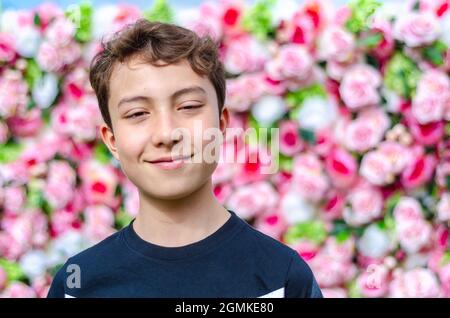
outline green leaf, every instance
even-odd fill
[[[302,139],[308,143],[313,145],[316,144],[316,137],[314,131],[307,129],[303,128],[299,128],[299,133]]]
[[[450,189],[450,175],[447,175],[446,178],[446,185],[447,189]]]
[[[295,108],[299,106],[307,99],[313,97],[321,97],[326,98],[327,94],[325,89],[320,83],[316,83],[309,86],[300,89],[296,91],[288,92],[285,98],[287,103],[289,107]]]
[[[260,40],[264,40],[269,39],[271,35],[275,34],[274,29],[272,18],[272,11],[275,4],[277,0],[261,0],[256,2],[252,7],[245,12],[242,21],[242,27],[247,31],[253,34],[256,38]]]
[[[94,158],[99,162],[103,164],[108,164],[110,161],[112,156],[107,148],[104,143],[99,143],[95,146],[94,151]]]
[[[293,167],[293,158],[288,156],[286,156],[281,153],[279,153],[279,166],[281,170],[286,171],[292,171]]]
[[[34,59],[28,59],[27,61],[27,65],[25,71],[25,79],[27,83],[30,88],[33,88],[36,81],[40,79],[43,75],[43,71],[42,71],[37,63]]]
[[[394,208],[396,206],[403,195],[402,191],[397,191],[392,194],[389,197],[386,201],[385,204],[385,215],[389,217],[392,217]]]
[[[360,33],[358,32],[368,29],[367,24],[371,15],[374,13],[381,4],[375,0],[354,0],[349,3],[348,7],[349,7],[351,11],[351,17],[347,20],[345,25],[348,30],[353,33]]]
[[[327,233],[323,222],[319,220],[312,221],[306,222],[296,224],[290,227],[285,234],[284,238],[287,243],[292,244],[298,241],[303,239],[314,242],[319,245],[326,239]]]
[[[33,19],[33,21],[34,25],[39,26],[41,25],[41,21],[40,17],[38,13],[35,13]]]
[[[115,220],[115,226],[117,229],[121,229],[129,225],[131,221],[135,218],[128,213],[122,208],[120,208],[119,212],[116,217]]]
[[[433,43],[433,44],[422,49],[422,54],[423,58],[429,61],[433,64],[437,66],[443,65],[444,64],[444,60],[447,49],[447,48],[446,44],[441,41],[437,41]]]
[[[410,99],[414,93],[421,75],[421,73],[417,66],[415,62],[400,52],[395,53],[387,64],[385,73],[384,82],[387,88],[388,88],[407,99]]]
[[[147,20],[152,21],[156,21],[168,23],[172,23],[174,14],[173,11],[170,7],[166,0],[156,0],[151,8],[145,11],[143,15]]]
[[[24,145],[21,143],[9,142],[6,144],[1,144],[0,147],[0,163],[5,164],[5,163],[9,163],[15,161],[19,158],[22,151],[23,151]]]
[[[380,33],[378,32],[357,40],[357,46],[360,47],[374,48],[375,47],[383,40],[383,35]]]
[[[88,42],[92,37],[92,27],[93,7],[91,2],[86,0],[78,4],[74,4],[69,6],[65,13],[66,17],[75,24],[76,29],[75,38],[78,42]]]
[[[361,292],[358,287],[358,284],[356,283],[356,279],[352,279],[347,285],[347,287],[349,294],[348,294],[350,298],[363,298],[363,296]]]
[[[0,267],[2,267],[5,271],[7,275],[7,278],[9,282],[14,281],[18,281],[25,278],[25,276],[22,270],[18,264],[13,262],[8,261],[7,259],[1,258],[0,259]]]

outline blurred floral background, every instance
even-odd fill
[[[209,34],[220,43],[221,56],[227,71],[227,105],[232,112],[231,127],[279,128],[280,153],[275,155],[281,167],[276,174],[261,174],[262,162],[235,164],[222,161],[213,176],[215,194],[220,201],[259,230],[296,249],[311,267],[326,297],[450,297],[450,248],[449,242],[450,206],[450,0],[383,1],[354,0],[347,3],[315,0],[301,2],[265,0],[248,2],[235,0],[202,2],[191,8],[178,8],[163,0],[155,0],[146,8],[125,4],[98,5],[85,1],[65,6],[42,2],[26,9],[2,9],[0,16],[0,294],[4,297],[45,297],[54,274],[68,257],[92,245],[125,226],[136,215],[139,203],[136,188],[127,179],[100,139],[98,127],[102,120],[95,96],[88,81],[89,61],[101,49],[100,40],[139,18],[176,23],[202,34]],[[234,140],[226,140],[223,147],[242,151],[243,143],[234,149]]]

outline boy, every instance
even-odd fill
[[[104,123],[100,128],[103,141],[120,164],[124,173],[138,188],[140,205],[138,215],[128,226],[88,249],[70,258],[58,272],[47,297],[279,297],[323,297],[309,267],[293,249],[258,231],[218,202],[213,194],[211,176],[218,162],[194,161],[199,155],[198,143],[192,142],[183,135],[173,134],[174,130],[181,128],[194,136],[195,124],[201,123],[202,129],[214,128],[224,135],[229,119],[229,111],[224,106],[226,85],[223,67],[218,58],[217,47],[211,38],[199,36],[190,30],[171,24],[138,20],[104,44],[104,50],[93,59],[90,72],[90,82],[97,96]],[[174,155],[174,149],[184,143],[184,154]],[[201,147],[207,143],[201,140]]]

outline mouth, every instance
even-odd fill
[[[186,156],[165,157],[164,157],[154,160],[145,162],[150,163],[156,166],[165,170],[172,170],[180,168],[185,165],[185,163],[193,157],[193,154]]]

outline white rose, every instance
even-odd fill
[[[376,224],[372,224],[365,229],[364,233],[357,243],[358,248],[363,255],[373,258],[381,258],[388,254],[392,247],[391,240],[387,232],[381,229]]]
[[[305,100],[300,109],[296,114],[297,120],[299,123],[300,127],[313,130],[317,130],[326,127],[330,126],[336,120],[337,116],[337,108],[335,104],[331,101],[323,98],[317,97],[313,97]]]
[[[279,96],[269,95],[265,95],[258,100],[254,105],[251,110],[252,115],[258,122],[264,126],[270,126],[275,122],[282,118],[287,111],[287,107],[283,99]]]

